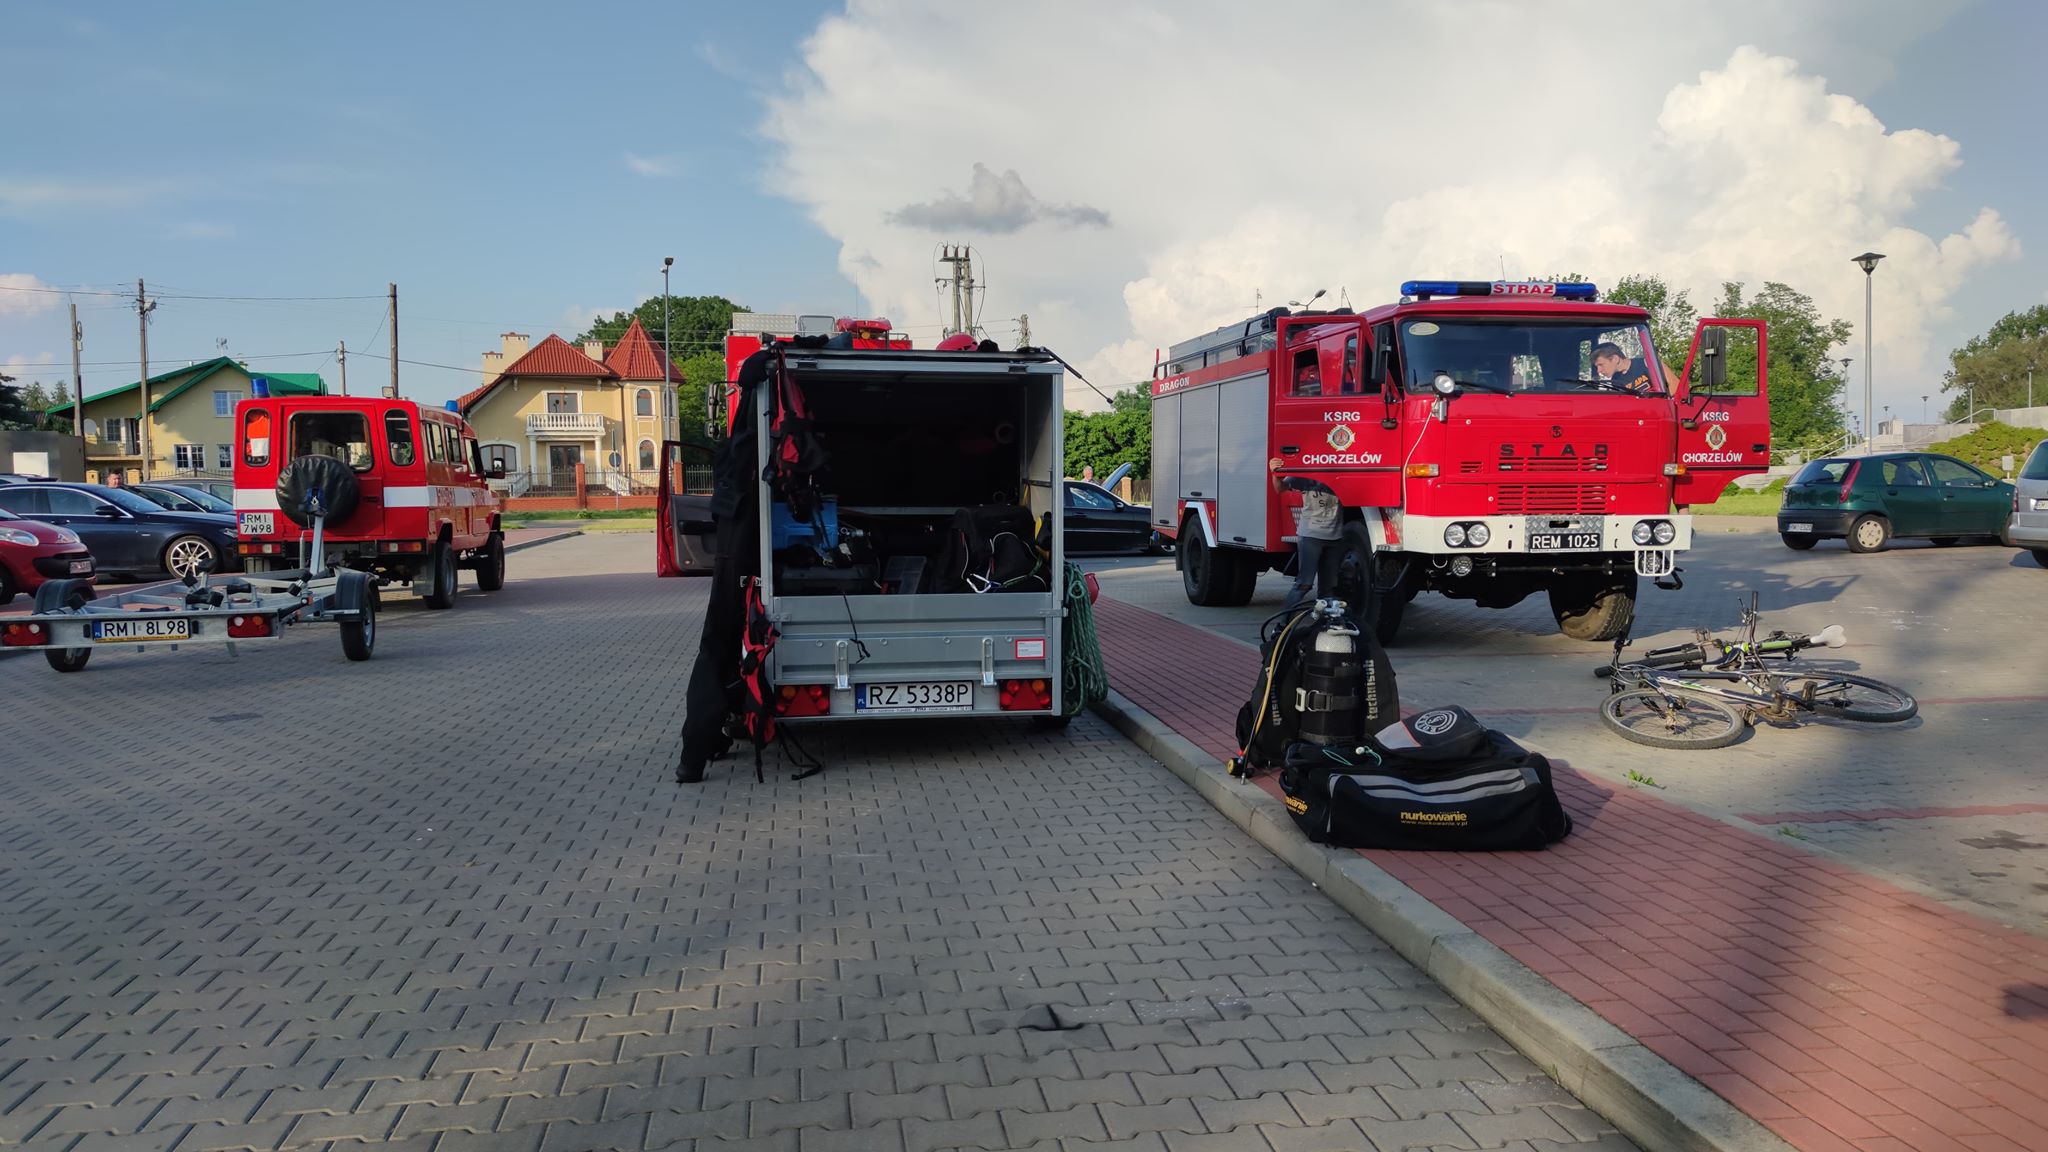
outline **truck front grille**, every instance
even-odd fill
[[[1502,515],[1603,514],[1606,508],[1607,494],[1605,485],[1553,484],[1504,484],[1497,491],[1497,511]]]

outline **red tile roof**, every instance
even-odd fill
[[[501,377],[526,377],[537,376],[618,379],[617,373],[552,333],[502,371]]]
[[[458,408],[466,417],[502,380],[517,377],[587,378],[597,380],[619,379],[619,374],[587,355],[558,336],[552,333],[481,387],[464,394],[457,399]]]
[[[621,379],[632,381],[663,380],[661,349],[645,330],[636,316],[604,361]],[[672,369],[666,378],[672,380],[676,378]]]

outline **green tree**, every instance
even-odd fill
[[[688,357],[707,352],[722,352],[724,338],[730,332],[733,313],[749,311],[747,307],[720,296],[672,296],[667,298],[670,355],[679,363]],[[664,317],[664,297],[657,295],[647,299],[630,312],[614,312],[611,317],[597,319],[573,342],[579,345],[590,339],[601,340],[609,346],[622,337],[632,318],[637,316],[658,347],[662,340]]]
[[[1140,383],[1114,393],[1109,411],[1088,413],[1067,410],[1064,414],[1065,474],[1078,477],[1084,467],[1093,467],[1098,478],[1124,463],[1132,464],[1131,475],[1142,480],[1150,477],[1151,449],[1151,396],[1149,384]]]
[[[677,370],[681,380],[676,389],[682,439],[687,442],[711,444],[714,438],[708,426],[714,423],[708,415],[708,397],[714,393],[722,395],[727,380],[725,359],[722,351],[710,352],[700,352],[678,361]],[[723,409],[721,405],[715,422],[722,435],[723,423]]]
[[[1844,382],[1829,351],[1849,338],[1853,325],[1842,319],[1824,319],[1811,297],[1779,282],[1767,282],[1752,296],[1745,296],[1742,282],[1723,283],[1723,293],[1715,314],[1721,317],[1759,319],[1767,324],[1768,356],[1767,368],[1773,443],[1783,448],[1818,448],[1844,431],[1840,400]],[[1730,385],[1754,378],[1754,345],[1732,338],[1729,353]]]
[[[2041,376],[2035,397],[2048,396],[2048,303],[2009,313],[1995,322],[1987,332],[1974,337],[1950,353],[1950,365],[1942,384],[1943,391],[1954,394],[1945,412],[1947,419],[1961,419],[1973,399],[1976,407],[2015,408],[2028,404],[2030,373]]]
[[[21,430],[32,430],[38,426],[36,418],[39,414],[31,409],[25,402],[26,387],[17,384],[15,377],[0,374],[0,429]]]
[[[1620,278],[1603,296],[1606,301],[1641,307],[1650,313],[1651,334],[1658,356],[1674,380],[1684,368],[1697,322],[1697,312],[1685,290],[1672,290],[1659,275],[1628,275]]]

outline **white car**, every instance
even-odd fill
[[[2041,566],[2048,569],[2048,439],[2035,446],[2015,479],[2013,509],[2004,534],[2006,543],[2011,546],[2028,549]]]

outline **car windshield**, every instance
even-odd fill
[[[1426,391],[1437,374],[1445,374],[1467,387],[1498,393],[1624,392],[1637,395],[1664,395],[1664,377],[1645,325],[1516,319],[1508,320],[1443,319],[1412,317],[1401,323],[1401,359],[1409,392]]]
[[[1820,460],[1807,463],[1797,474],[1791,482],[1796,485],[1821,484],[1839,484],[1847,472],[1852,462],[1848,460]]]
[[[120,488],[104,487],[94,490],[93,494],[128,511],[144,514],[160,513],[166,510],[164,507],[132,492]]]
[[[317,455],[330,456],[344,461],[356,472],[366,472],[373,466],[367,418],[362,412],[332,411],[297,412],[290,419],[292,456]]]

